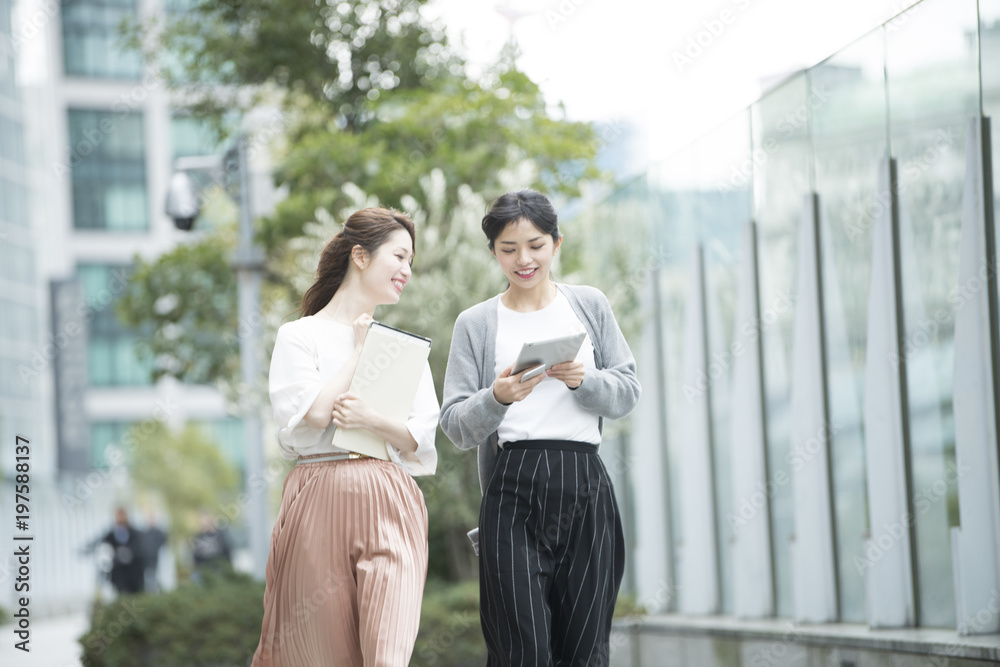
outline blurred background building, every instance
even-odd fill
[[[176,430],[188,425],[198,426],[243,478],[242,422],[214,387],[184,385],[167,377],[155,383],[150,378],[151,360],[141,357],[134,344],[144,333],[121,322],[114,307],[127,282],[135,256],[153,259],[185,239],[162,209],[175,158],[223,153],[207,126],[173,109],[164,81],[144,63],[142,53],[125,45],[121,25],[177,8],[167,2],[73,0],[61,3],[19,2],[16,24],[11,22],[12,2],[5,0],[0,7],[0,297],[0,360],[2,364],[0,468],[12,482],[15,433],[32,437],[32,513],[46,518],[33,526],[43,555],[34,602],[39,613],[80,608],[93,594],[95,565],[92,558],[81,558],[78,550],[111,524],[115,503],[132,503],[135,497],[126,469],[130,452],[144,425],[160,420]],[[132,508],[132,521],[142,527],[148,510],[163,517],[163,508],[151,497],[148,506]],[[271,192],[267,171],[254,174],[258,205]],[[1,587],[0,606],[10,607],[11,586]],[[5,519],[0,536],[6,538],[12,530]],[[6,491],[2,506],[7,513],[10,500]],[[3,573],[9,566],[6,555],[0,562]],[[237,525],[238,542],[246,540]]]
[[[18,364],[41,338],[41,295],[36,269],[36,240],[31,231],[28,210],[28,187],[21,93],[15,84],[16,61],[11,29],[11,2],[5,0],[0,6],[0,281],[0,309],[4,313],[0,323],[0,358],[2,362],[0,401],[0,424],[5,442],[11,442],[15,432],[40,433],[42,424],[41,389],[37,383],[26,385],[19,380]],[[5,472],[10,472],[13,461],[9,457],[3,464]]]

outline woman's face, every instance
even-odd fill
[[[551,265],[561,243],[561,239],[557,241],[549,234],[540,230],[527,219],[522,218],[508,224],[494,241],[493,252],[513,288],[530,289],[548,281]]]
[[[412,243],[410,236],[406,230],[400,228],[392,233],[368,260],[364,269],[360,271],[361,286],[377,304],[392,304],[397,303],[404,287],[411,277]]]

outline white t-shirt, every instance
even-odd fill
[[[269,370],[269,392],[276,425],[276,434],[282,455],[287,458],[317,454],[344,452],[331,444],[336,427],[332,422],[326,429],[315,429],[304,422],[304,417],[326,383],[338,373],[354,351],[355,339],[353,327],[315,316],[307,316],[285,324],[279,328]],[[387,442],[388,456],[412,475],[434,474],[437,463],[437,454],[434,444],[440,409],[428,364],[421,379],[406,427],[419,445],[413,454],[403,453]]]
[[[499,444],[529,439],[571,440],[599,444],[601,440],[598,416],[587,412],[580,407],[565,382],[546,376],[523,401],[512,403],[498,429]],[[506,307],[498,299],[498,323],[495,353],[495,376],[511,365],[525,342],[544,340],[586,331],[562,291],[557,291],[556,297],[546,308],[531,312],[517,312]],[[587,336],[575,360],[584,362],[585,370],[596,370],[593,345]]]

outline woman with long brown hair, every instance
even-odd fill
[[[416,639],[427,564],[427,513],[423,496],[411,476],[435,473],[437,459],[434,443],[439,407],[428,365],[425,369],[411,413],[405,423],[383,418],[348,390],[375,307],[397,303],[411,273],[415,237],[413,224],[405,214],[379,207],[356,211],[322,251],[315,282],[303,296],[302,317],[280,326],[271,362],[268,386],[282,455],[298,460],[285,482],[267,565],[262,636],[253,660],[254,667],[285,667],[311,665],[407,665]],[[356,456],[331,445],[335,429],[363,428],[385,438],[391,461]]]

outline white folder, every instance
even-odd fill
[[[376,322],[372,322],[364,340],[358,363],[348,391],[359,396],[378,414],[388,419],[404,422],[409,418],[420,381],[425,369],[431,345],[430,339]],[[386,443],[380,436],[364,429],[352,429],[336,428],[332,442],[333,446],[346,450],[389,461]]]

